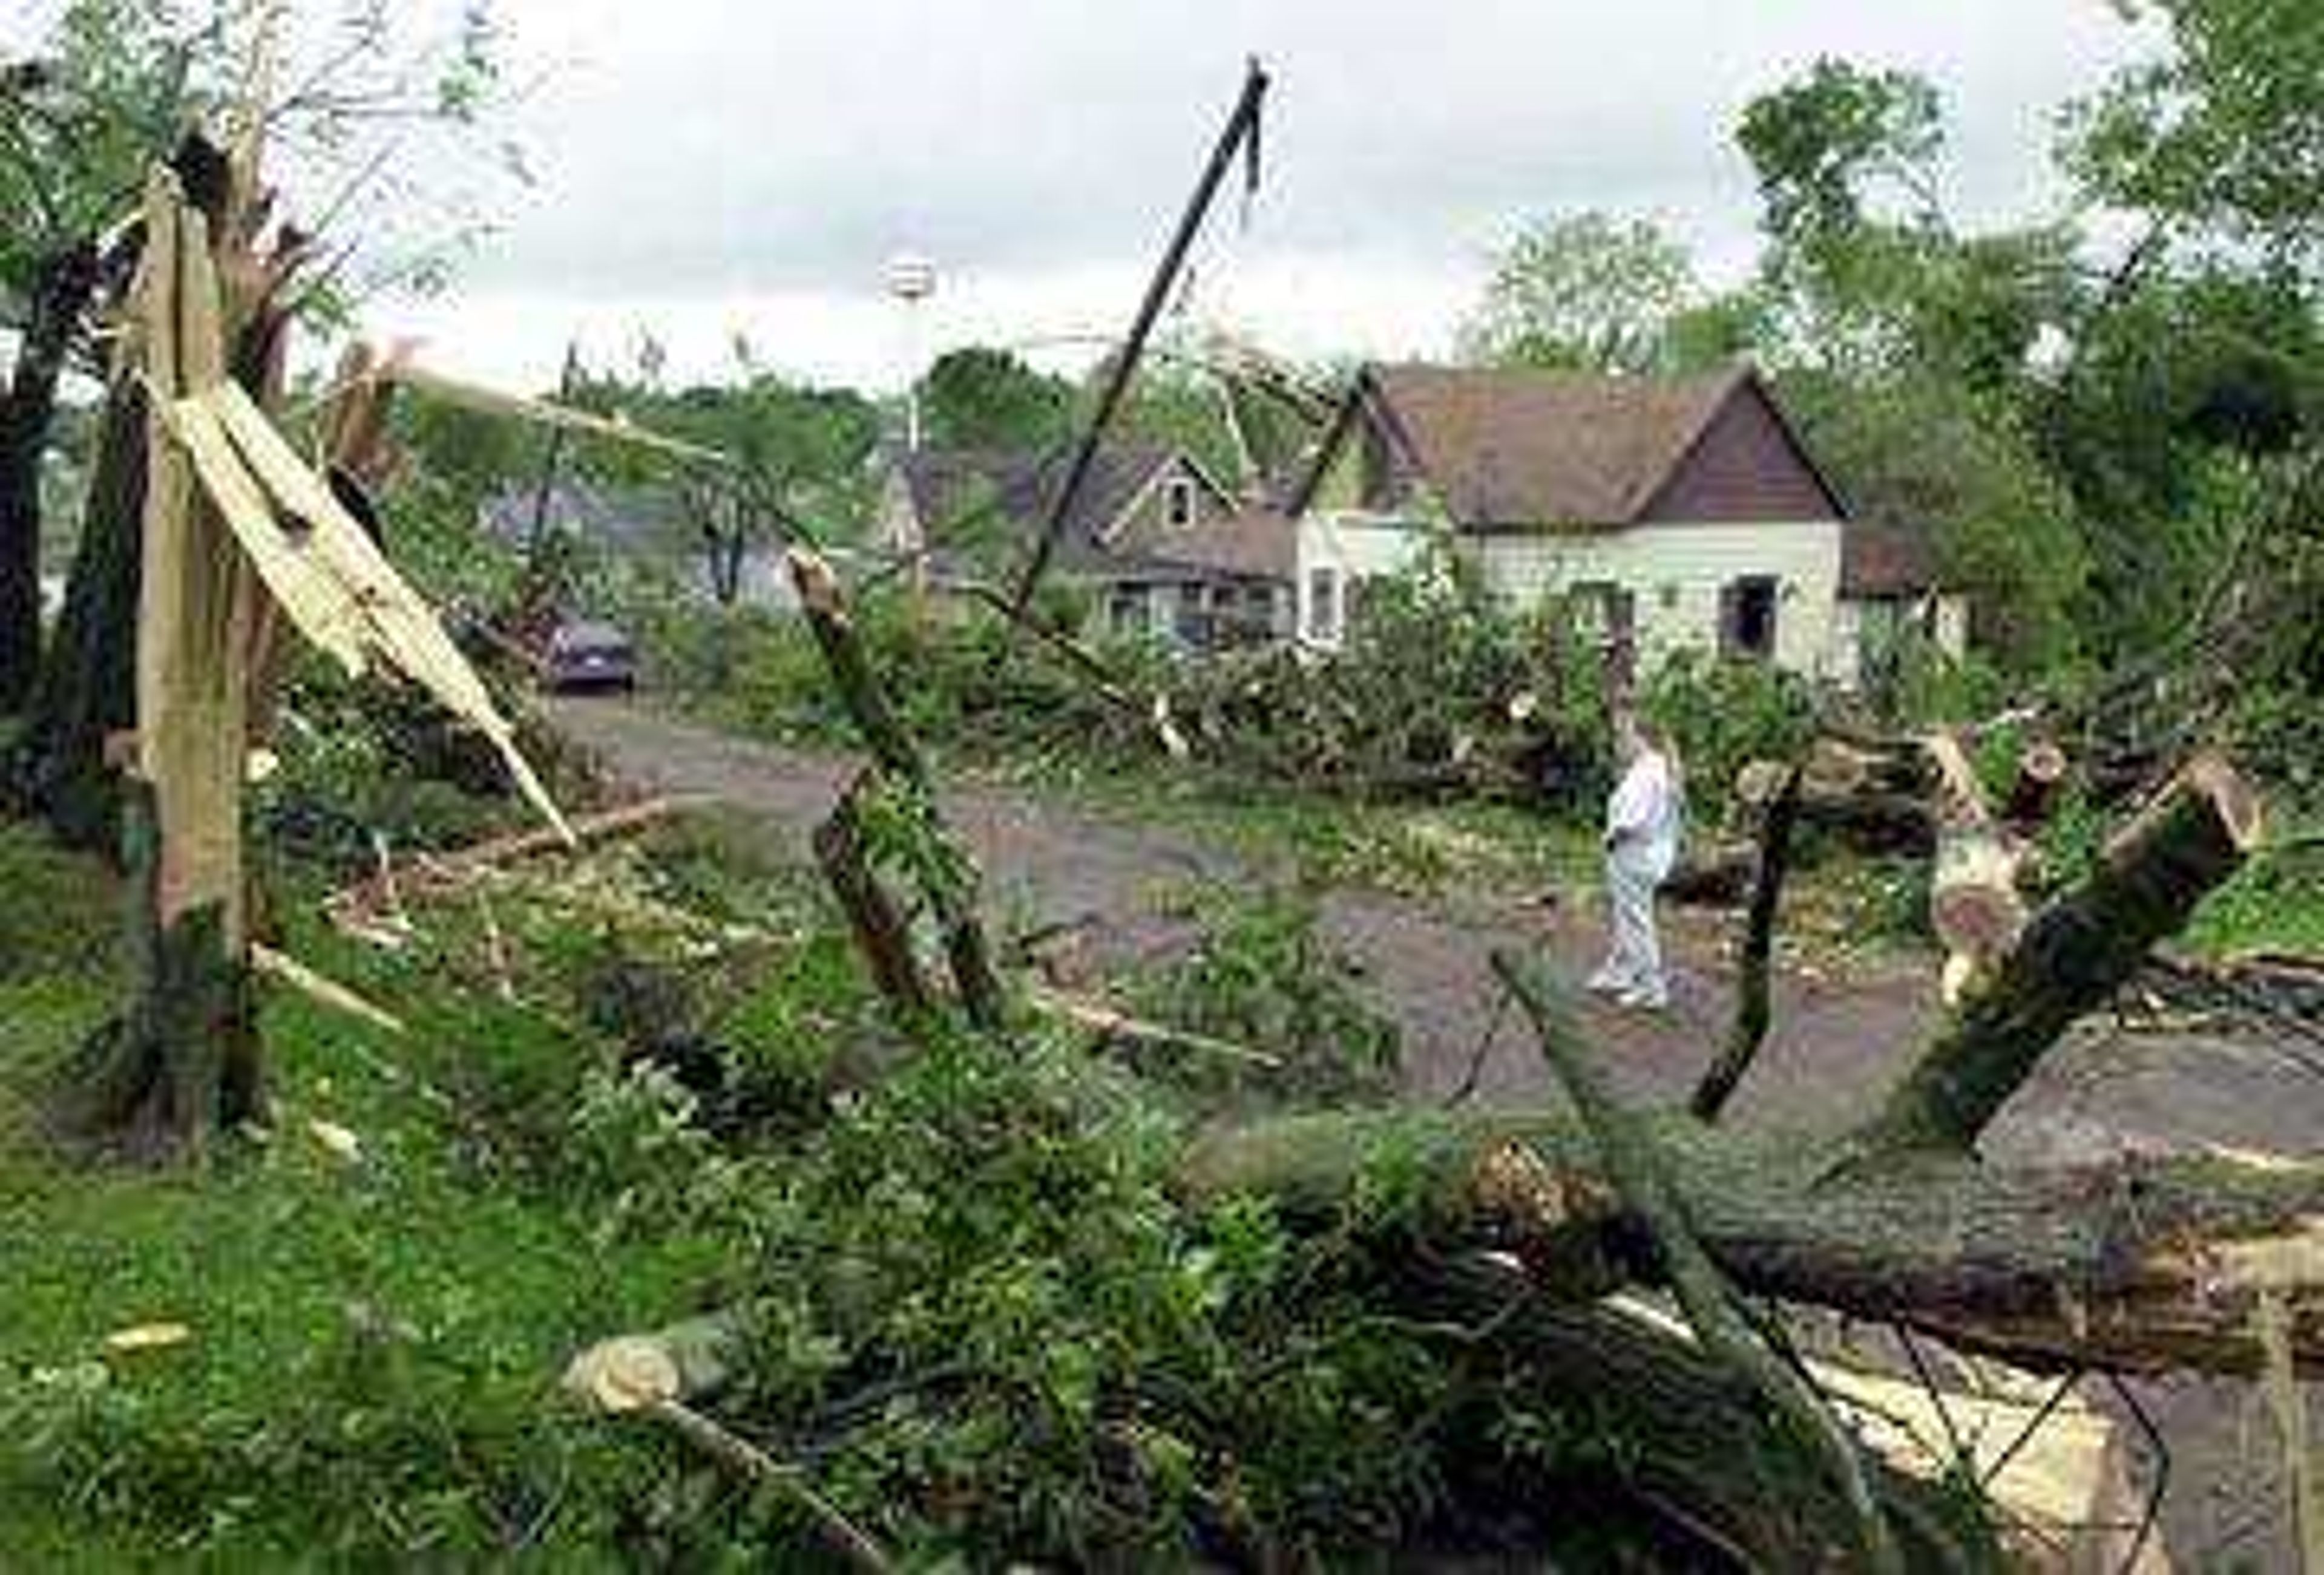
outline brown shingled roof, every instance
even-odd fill
[[[1145,553],[1155,558],[1223,576],[1289,581],[1296,573],[1296,525],[1288,515],[1270,508],[1253,505],[1226,518],[1213,519],[1157,533],[1140,544]]]
[[[1748,372],[1738,370],[1701,376],[1669,378],[1395,365],[1374,368],[1370,377],[1398,433],[1455,518],[1470,526],[1546,522],[1610,526],[1637,519]]]

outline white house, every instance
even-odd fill
[[[1489,587],[1524,605],[1556,591],[1576,595],[1647,665],[1684,646],[1775,663],[1849,687],[1860,681],[1864,647],[1902,616],[1923,616],[1957,651],[1965,623],[1957,602],[1939,604],[1926,553],[1903,551],[1894,532],[1873,537],[1855,523],[1755,372],[1665,378],[1397,365],[1365,367],[1352,384],[1294,502],[1296,625],[1304,640],[1330,648],[1342,639],[1367,578],[1400,570],[1438,542],[1474,566]]]

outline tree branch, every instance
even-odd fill
[[[2206,754],[2188,764],[2157,799],[2111,840],[2089,878],[2038,913],[1998,962],[1990,980],[1950,1015],[1877,1115],[1856,1138],[1861,1157],[1915,1148],[1968,1149],[2074,1019],[2101,1005],[2135,972],[2153,944],[2181,928],[2203,897],[2235,873],[2262,838],[2262,808],[2255,793],[2222,759]]]
[[[1792,839],[1799,811],[1801,770],[1796,764],[1787,770],[1762,818],[1756,875],[1740,956],[1736,1014],[1724,1046],[1696,1088],[1689,1105],[1692,1115],[1707,1123],[1715,1123],[1755,1058],[1771,1025],[1770,978],[1775,922],[1790,860]]]
[[[1903,1559],[1872,1489],[1858,1444],[1797,1371],[1780,1360],[1744,1317],[1720,1272],[1698,1240],[1646,1128],[1615,1098],[1579,1040],[1564,1000],[1541,968],[1505,951],[1493,953],[1492,964],[1532,1019],[1545,1058],[1572,1099],[1617,1192],[1637,1214],[1653,1238],[1671,1287],[1704,1349],[1784,1418],[1797,1444],[1815,1460],[1847,1505],[1863,1567],[1879,1572],[1902,1571]]]

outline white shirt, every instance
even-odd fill
[[[1608,803],[1607,829],[1618,838],[1609,857],[1628,870],[1646,875],[1656,882],[1667,876],[1677,857],[1683,806],[1665,757],[1651,748],[1642,749],[1623,774]]]

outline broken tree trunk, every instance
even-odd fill
[[[248,725],[247,640],[265,595],[215,505],[200,493],[160,408],[148,409],[136,669],[138,734],[133,806],[139,910],[133,921],[137,976],[131,1010],[100,1033],[80,1089],[87,1126],[149,1153],[202,1144],[211,1131],[258,1117],[263,1106],[248,965],[241,814]],[[229,327],[208,222],[183,201],[176,178],[157,168],[148,181],[137,328],[143,380],[155,406],[224,382]]]
[[[1705,1073],[1689,1103],[1692,1114],[1704,1122],[1715,1122],[1757,1055],[1771,1024],[1770,978],[1775,918],[1790,862],[1793,834],[1798,814],[1800,773],[1796,768],[1785,775],[1763,817],[1750,903],[1739,954],[1736,1016],[1720,1055]]]
[[[1994,1167],[1964,1155],[1926,1155],[1878,1170],[1831,1174],[1831,1147],[1791,1133],[1744,1136],[1667,1115],[1648,1119],[1674,1191],[1706,1254],[1739,1290],[1900,1323],[2034,1369],[2254,1374],[2264,1364],[2253,1318],[2261,1294],[2280,1288],[2293,1311],[2294,1353],[2303,1372],[2324,1373],[2324,1165],[2229,1155],[2126,1158],[2100,1167],[2052,1171]],[[1292,1220],[1338,1220],[1370,1178],[1390,1174],[1419,1207],[1410,1224],[1439,1251],[1480,1245],[1515,1253],[1552,1300],[1596,1296],[1623,1279],[1658,1282],[1663,1269],[1640,1223],[1619,1201],[1586,1135],[1565,1115],[1386,1111],[1305,1114],[1207,1135],[1187,1154],[1177,1180],[1186,1196],[1263,1195]]]
[[[256,194],[254,134],[230,161],[190,136],[180,164],[209,181],[202,207],[186,200],[198,182],[158,167],[149,173],[133,318],[119,372],[140,382],[146,396],[135,661],[136,726],[131,796],[140,899],[132,927],[136,972],[128,1011],[93,1038],[64,1104],[93,1135],[154,1152],[201,1145],[209,1132],[260,1112],[259,1046],[252,1010],[249,901],[243,843],[243,787],[278,615],[355,674],[380,655],[475,728],[500,751],[516,783],[562,835],[569,835],[484,686],[434,616],[265,411],[280,394],[284,345],[280,295],[302,250],[285,232],[263,260],[257,249],[267,204]]]
[[[8,769],[15,797],[47,820],[54,835],[68,845],[116,858],[122,850],[121,782],[104,749],[106,736],[135,727],[136,645],[150,411],[140,364],[143,340],[136,321],[144,274],[108,257],[106,273],[132,272],[126,295],[113,306],[124,328],[114,340],[95,462],[83,506],[81,528],[62,610]],[[172,155],[171,168],[217,236],[233,197],[224,157],[198,134],[188,134]],[[269,378],[277,374],[281,335],[278,314],[254,304],[227,356],[230,369],[256,397],[268,398]],[[142,261],[142,244],[129,255]]]
[[[870,785],[865,775],[858,775],[813,834],[813,849],[881,993],[905,1020],[917,1020],[928,1010],[933,999],[913,951],[909,924],[875,873],[865,844],[857,803]]]
[[[1645,1123],[1618,1101],[1581,1042],[1567,1005],[1555,998],[1543,972],[1501,952],[1492,964],[1532,1019],[1545,1056],[1578,1111],[1599,1162],[1630,1216],[1643,1225],[1660,1266],[1705,1352],[1762,1398],[1795,1446],[1846,1505],[1849,1538],[1865,1568],[1882,1575],[1903,1570],[1902,1557],[1854,1441],[1799,1373],[1784,1362],[1746,1319],[1725,1279],[1702,1246]]]
[[[1735,1135],[1672,1118],[1653,1129],[1674,1193],[1711,1261],[1741,1289],[1904,1323],[2023,1363],[2126,1371],[2256,1371],[2264,1358],[2253,1318],[2261,1294],[2284,1298],[2295,1357],[2305,1370],[2324,1371],[2324,1165],[2243,1155],[2130,1159],[2083,1170],[2010,1170],[1981,1165],[1971,1151],[1978,1134],[2077,1016],[2103,1003],[2159,937],[2179,928],[2201,896],[2232,873],[2259,834],[2258,802],[2224,761],[2195,760],[2163,795],[2116,836],[2088,879],[2034,918],[1987,987],[1944,1021],[1871,1123],[1837,1138]],[[1416,1182],[1426,1230],[1444,1240],[1496,1243],[1519,1254],[1545,1285],[1604,1290],[1607,1276],[1658,1278],[1663,1266],[1582,1134],[1564,1117],[1398,1113],[1304,1117],[1207,1137],[1188,1157],[1181,1180],[1191,1193],[1261,1193],[1288,1211],[1343,1210],[1362,1179],[1385,1163]]]
[[[2153,944],[2181,929],[2202,897],[2234,873],[2260,840],[2263,816],[2257,797],[2223,760],[2203,755],[2184,768],[2159,797],[2106,845],[2089,879],[2037,914],[1999,959],[1989,980],[1960,1006],[1858,1139],[1868,1155],[1929,1147],[1967,1149],[2072,1020],[2102,1004],[2134,974]]]
[[[974,864],[953,849],[936,801],[934,783],[916,742],[890,704],[846,609],[836,578],[818,554],[796,546],[787,553],[794,585],[841,699],[884,781],[904,794],[936,846],[919,849],[916,858],[922,892],[935,914],[963,1009],[973,1025],[989,1031],[1003,1023],[1005,997],[979,913]]]

